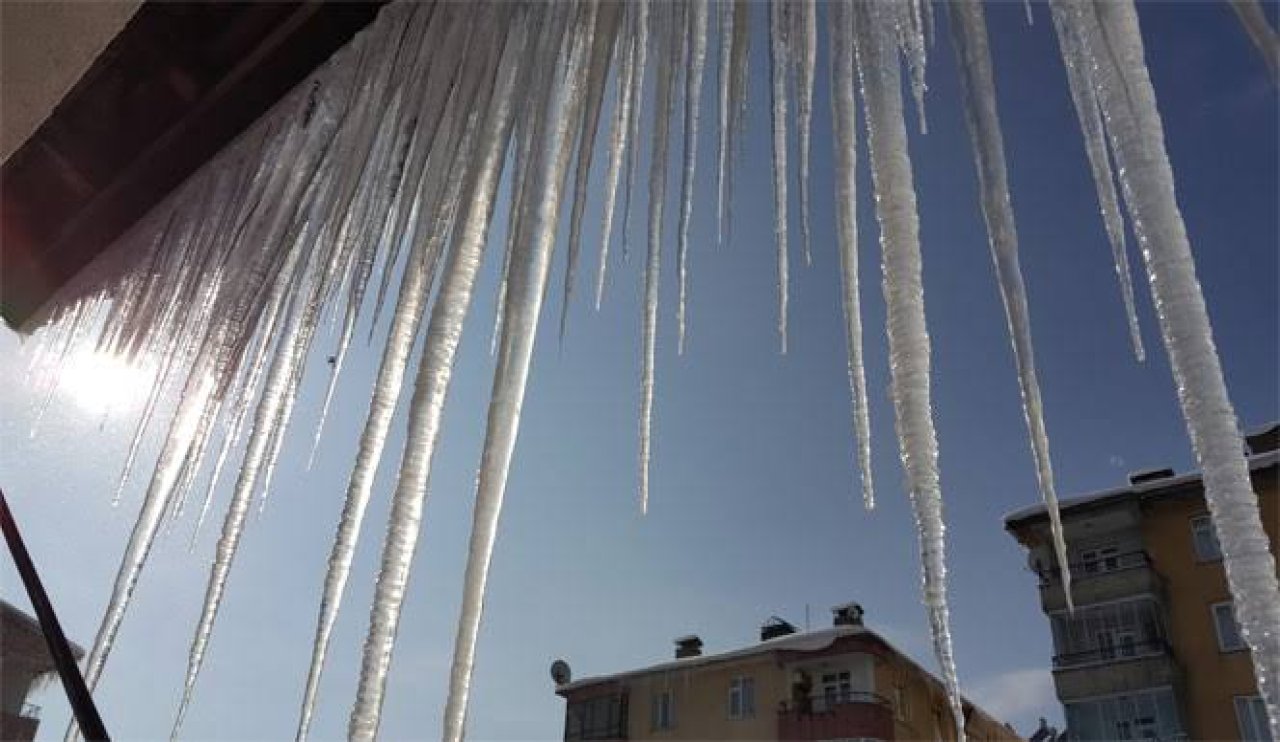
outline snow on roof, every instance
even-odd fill
[[[1065,512],[1072,509],[1113,499],[1122,499],[1129,496],[1155,493],[1201,481],[1201,474],[1198,470],[1181,475],[1148,481],[1100,491],[1060,500],[1059,505],[1060,512]],[[1042,502],[1010,512],[1004,516],[1003,520],[1007,526],[1039,516],[1045,515],[1046,510]],[[1247,457],[1250,470],[1254,471],[1274,466],[1280,463],[1280,451],[1273,450]]]
[[[557,692],[571,691],[579,688],[659,672],[679,670],[737,659],[775,651],[793,651],[810,652],[822,650],[830,646],[839,638],[860,634],[868,634],[887,644],[885,640],[864,627],[856,626],[838,626],[807,632],[785,635],[734,650],[673,660],[634,670],[585,678],[559,686]]]

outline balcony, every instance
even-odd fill
[[[18,712],[0,712],[0,739],[7,740],[33,740],[39,724],[41,708],[35,705],[27,703],[23,703]]]
[[[892,706],[887,699],[873,693],[849,691],[813,695],[800,701],[781,705],[778,712],[778,740],[817,740],[847,738],[894,740],[894,726]]]
[[[1053,658],[1053,672],[1059,698],[1065,702],[1075,699],[1087,698],[1175,684],[1179,673],[1178,667],[1167,644],[1162,639],[1140,643],[1111,646],[1061,654]]]
[[[1071,563],[1070,568],[1072,580],[1072,594],[1077,607],[1143,594],[1163,595],[1163,580],[1153,566],[1145,551],[1133,551],[1085,562]],[[1053,567],[1040,572],[1040,590],[1042,607],[1045,612],[1066,610],[1066,602],[1059,568]]]

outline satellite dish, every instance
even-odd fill
[[[566,684],[571,681],[571,669],[567,662],[561,659],[557,659],[551,664],[550,673],[553,680],[558,686]]]

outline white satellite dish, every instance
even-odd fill
[[[570,667],[567,662],[561,659],[557,659],[551,664],[550,671],[551,677],[557,686],[566,684],[570,682],[572,677]]]

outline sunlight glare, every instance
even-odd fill
[[[101,414],[113,410],[129,408],[141,401],[153,380],[153,369],[147,364],[132,364],[118,356],[92,350],[87,350],[75,354],[67,360],[61,382],[62,391],[84,411],[91,414]]]

